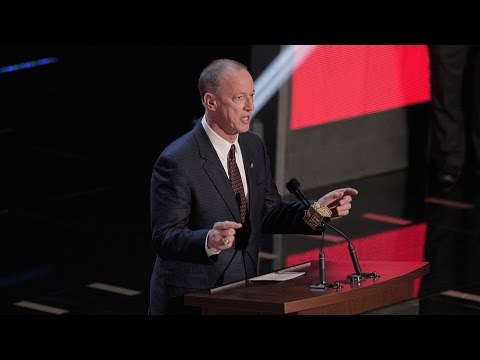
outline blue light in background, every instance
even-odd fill
[[[50,58],[45,58],[13,65],[5,66],[4,67],[0,67],[0,74],[5,73],[31,68],[39,66],[46,65],[58,62],[58,58],[56,57],[48,57]]]

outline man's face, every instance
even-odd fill
[[[250,126],[251,119],[251,115],[254,109],[254,104],[253,100],[254,92],[254,82],[249,72],[243,69],[239,71],[225,73],[220,80],[220,88],[215,96],[217,107],[217,123],[222,130],[227,135],[234,135],[248,131]]]

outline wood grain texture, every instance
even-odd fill
[[[319,281],[318,262],[312,260],[312,266],[302,269],[306,275],[288,281],[271,283],[245,282],[239,286],[212,293],[193,293],[185,296],[185,304],[191,306],[198,306],[202,308],[202,314],[250,314],[254,315],[269,314],[274,315],[287,314],[310,315],[339,315],[358,314],[404,301],[413,298],[413,280],[429,273],[429,262],[390,262],[368,261],[362,262],[362,268],[364,272],[377,272],[379,279],[367,279],[358,284],[345,283],[340,290],[329,289],[319,291],[310,289],[310,285]],[[351,262],[327,261],[327,282],[344,281],[349,274],[353,273],[353,267]]]

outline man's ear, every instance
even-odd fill
[[[216,100],[214,95],[210,93],[205,93],[204,98],[205,105],[208,109],[213,111],[216,110],[217,104],[216,105]]]

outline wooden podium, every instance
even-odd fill
[[[352,262],[346,261],[326,261],[326,279],[328,283],[340,280],[345,282],[342,289],[311,290],[310,285],[319,282],[318,261],[312,261],[284,269],[281,271],[304,271],[304,275],[293,279],[280,282],[255,282],[248,280],[235,283],[213,289],[206,293],[195,293],[187,294],[184,301],[185,305],[201,307],[201,315],[279,315],[283,314],[306,315],[342,315],[359,314],[406,301],[413,298],[414,280],[423,276],[429,272],[429,262],[399,262],[361,261],[362,271],[366,273],[376,272],[380,277],[376,279],[367,278],[359,283],[348,283],[347,276],[353,272]]]

